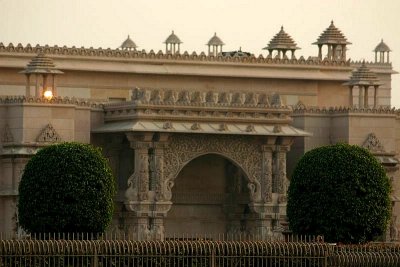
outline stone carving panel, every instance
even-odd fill
[[[61,137],[59,135],[50,123],[45,127],[44,127],[40,134],[37,138],[37,142],[51,143],[60,142],[62,141]]]
[[[2,142],[7,143],[14,142],[14,138],[12,133],[8,125],[9,124],[6,124],[4,129],[3,132],[2,138]]]
[[[367,137],[362,146],[363,147],[371,151],[372,152],[384,152],[385,150],[383,146],[380,141],[374,133],[370,133]]]
[[[259,143],[254,139],[243,136],[229,136],[219,135],[221,136],[205,135],[184,134],[172,136],[169,144],[164,153],[164,163],[163,167],[164,177],[164,181],[159,181],[163,186],[156,199],[171,200],[172,196],[171,190],[174,184],[175,179],[183,167],[189,162],[195,158],[205,154],[212,153],[218,154],[228,158],[237,164],[243,171],[248,180],[248,186],[250,193],[251,202],[261,202],[261,186],[260,182],[262,171],[262,160],[263,158]]]

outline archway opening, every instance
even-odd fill
[[[165,220],[165,224],[166,238],[191,237],[206,237],[212,239],[230,238],[234,239],[250,235],[250,231],[253,227],[254,215],[248,206],[249,202],[248,180],[240,167],[230,160],[222,156],[215,154],[207,154],[196,158],[189,162],[180,172],[176,178],[174,187],[172,189],[172,206]]]

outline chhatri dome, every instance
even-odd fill
[[[44,96],[49,99],[53,97],[57,96],[56,89],[55,76],[59,74],[63,74],[63,72],[57,69],[52,59],[48,57],[42,52],[41,52],[36,56],[29,62],[24,70],[20,72],[26,75],[27,80],[26,89],[26,95],[27,97],[31,96],[30,88],[31,76],[35,76],[36,80],[35,92],[34,96],[40,98]],[[50,83],[50,76],[52,79],[52,83]],[[39,80],[40,75],[42,81]]]
[[[323,45],[327,45],[328,49],[327,56],[328,60],[346,60],[346,45],[351,44],[338,28],[334,24],[332,20],[330,25],[319,37],[316,42],[313,43],[314,45],[318,45],[319,51],[318,57],[322,60],[322,49]]]
[[[223,41],[214,33],[214,36],[209,40],[207,44],[208,48],[208,54],[211,55],[216,56],[220,53],[222,53],[222,46],[225,45]]]
[[[171,54],[179,53],[180,51],[180,44],[182,43],[178,36],[172,30],[172,32],[167,38],[164,43],[166,44],[166,53],[173,53]]]
[[[385,44],[382,38],[381,41],[375,48],[373,52],[375,52],[375,63],[383,63],[389,63],[389,54],[391,51],[391,50],[386,43]],[[387,58],[386,62],[385,61],[385,53],[387,53]],[[379,54],[379,62],[378,59],[378,52]]]
[[[281,26],[281,30],[272,38],[267,47],[266,47],[262,49],[267,50],[269,51],[269,55],[272,55],[273,50],[277,50],[279,56],[280,58],[280,56],[281,51],[284,57],[287,51],[291,51],[292,53],[292,57],[294,57],[294,54],[295,50],[300,49],[290,35],[285,32],[283,26]]]
[[[379,86],[383,84],[378,78],[376,73],[372,72],[366,65],[364,60],[360,67],[355,70],[352,74],[348,82],[343,84],[349,86],[350,90],[350,106],[353,106],[353,88],[357,86],[359,91],[358,96],[358,107],[363,108],[369,108],[370,99],[369,98],[369,88],[372,87],[374,91],[373,92],[373,108],[377,107],[378,103],[377,92]]]
[[[130,37],[129,34],[127,38],[121,45],[120,48],[124,50],[136,50],[137,46],[138,47]]]

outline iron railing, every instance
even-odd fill
[[[139,241],[124,239],[114,239],[86,234],[87,237],[74,235],[74,240],[61,239],[53,235],[41,236],[42,240],[30,238],[0,239],[0,267],[22,266],[27,267],[36,266],[58,266],[62,267],[83,266],[91,267],[164,266],[203,266],[207,267],[226,266],[304,266],[310,267],[385,266],[400,266],[400,244],[375,244],[351,246],[335,245],[314,240],[310,242],[274,241],[214,241],[203,239],[181,239],[161,241]]]

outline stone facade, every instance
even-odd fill
[[[400,174],[398,168],[400,145],[400,111],[390,107],[391,75],[396,73],[385,59],[373,62],[353,62],[346,59],[346,47],[349,43],[333,24],[317,40],[317,56],[295,58],[294,51],[298,48],[290,36],[281,30],[270,43],[267,56],[242,53],[231,56],[222,51],[222,40],[214,53],[187,53],[173,47],[166,48],[166,52],[137,51],[132,39],[130,49],[105,49],[10,45],[0,44],[0,149],[0,232],[19,231],[16,207],[19,180],[26,162],[41,146],[64,141],[78,141],[101,146],[114,172],[118,192],[115,200],[116,211],[111,232],[132,234],[138,240],[162,239],[185,234],[237,234],[264,238],[281,231],[286,219],[286,193],[290,180],[290,175],[299,157],[314,147],[342,142],[363,146],[370,150],[384,166],[392,182],[393,217],[387,240],[399,240],[400,218]],[[356,79],[369,72],[375,74],[372,88]],[[52,89],[53,97],[45,100],[43,91]],[[279,43],[281,39],[292,44],[292,49],[287,49]],[[322,48],[328,43],[328,57],[322,58]],[[51,68],[51,72],[39,65],[43,58]],[[52,83],[44,81],[48,75],[52,76]],[[34,64],[26,69],[27,62],[39,62]],[[286,50],[292,53],[290,59],[286,54]],[[48,57],[53,60],[58,72]]]

